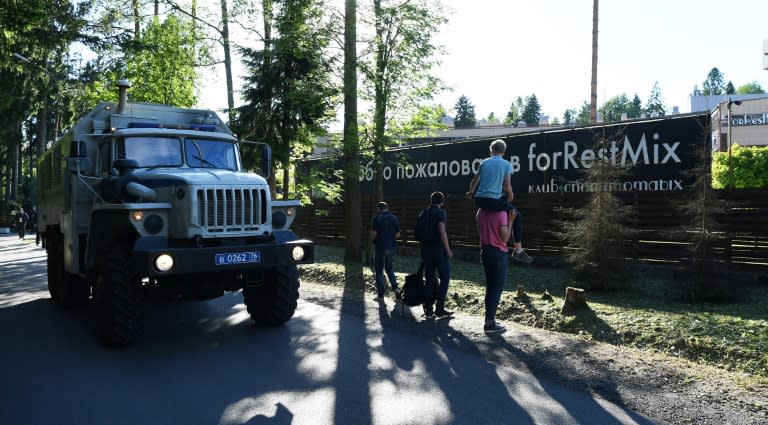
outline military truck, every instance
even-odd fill
[[[300,202],[291,200],[272,200],[268,180],[271,164],[271,150],[267,145],[254,142],[250,148],[260,160],[260,173],[246,172],[240,160],[246,141],[239,141],[213,111],[128,102],[129,81],[119,81],[119,102],[100,102],[47,150],[39,159],[39,225],[47,255],[48,289],[52,299],[66,309],[91,305],[98,334],[107,345],[126,345],[140,335],[144,307],[154,298],[206,300],[222,296],[227,291],[241,291],[251,319],[261,325],[281,325],[294,315],[299,294],[298,265],[314,262],[314,243],[297,237],[290,229]]]

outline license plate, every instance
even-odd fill
[[[228,253],[215,254],[215,264],[217,265],[239,264],[252,263],[256,263],[260,262],[260,252],[256,251],[254,252]]]

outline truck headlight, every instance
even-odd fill
[[[145,230],[150,234],[156,234],[162,231],[164,225],[164,221],[162,217],[158,215],[154,214],[149,214],[145,219],[143,225]]]
[[[274,211],[272,217],[272,222],[273,228],[282,228],[286,225],[288,218],[286,214],[282,211]]]
[[[171,270],[174,266],[175,261],[173,257],[169,254],[161,254],[156,257],[154,262],[155,266],[158,271],[165,272]]]
[[[292,256],[294,260],[298,262],[299,261],[303,260],[305,256],[305,251],[303,247],[301,246],[295,246],[292,250]]]

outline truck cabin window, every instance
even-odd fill
[[[152,137],[127,137],[117,142],[117,159],[132,159],[137,160],[140,168],[157,167],[177,167],[182,165],[182,161],[180,141],[176,138]]]
[[[185,156],[188,167],[203,168],[213,168],[220,169],[237,170],[237,164],[234,143],[214,140],[186,138],[184,142]]]

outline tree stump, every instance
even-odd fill
[[[524,286],[522,285],[518,285],[517,287],[516,298],[526,298],[529,296],[525,293]]]
[[[560,312],[563,314],[567,314],[576,310],[580,310],[588,308],[586,301],[586,294],[584,289],[571,287],[566,287],[566,294],[564,302]]]

